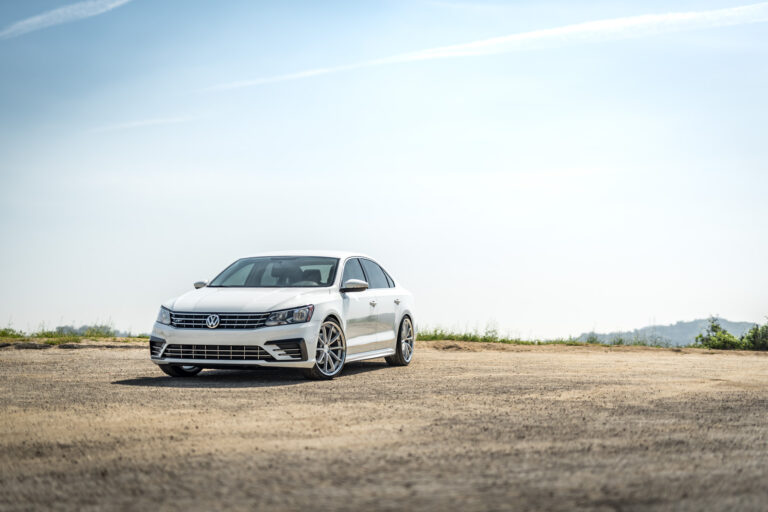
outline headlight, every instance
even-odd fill
[[[267,319],[265,323],[266,326],[271,326],[310,322],[314,308],[313,304],[299,308],[274,312]]]
[[[157,317],[156,321],[163,324],[170,325],[171,323],[171,317],[170,310],[164,307],[161,307]]]

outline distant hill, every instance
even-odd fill
[[[687,345],[695,342],[696,336],[704,331],[709,323],[709,319],[699,319],[686,322],[681,321],[670,325],[653,325],[631,331],[604,333],[583,333],[578,337],[578,341],[584,341],[597,339],[600,343],[609,343],[621,338],[626,343],[630,343],[634,340],[673,346]],[[718,319],[722,327],[735,336],[740,337],[755,324],[751,322],[734,322],[719,318]]]

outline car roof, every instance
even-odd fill
[[[351,257],[360,257],[372,259],[375,259],[362,253],[347,251],[312,250],[292,250],[288,251],[278,251],[264,252],[250,255],[249,257],[280,256],[304,256],[327,257],[338,258],[342,260]]]

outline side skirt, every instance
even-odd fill
[[[371,359],[381,358],[395,354],[395,350],[390,348],[386,349],[383,349],[360,353],[349,355],[347,355],[345,362],[350,362]]]

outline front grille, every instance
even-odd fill
[[[216,329],[254,329],[263,327],[266,320],[270,313],[244,313],[240,314],[234,313],[189,313],[171,312],[171,325],[176,328],[197,329],[207,328],[206,321],[209,316],[213,314],[217,314],[219,318],[219,323]]]
[[[238,360],[246,361],[250,360],[271,361],[275,359],[265,350],[259,346],[227,345],[191,345],[169,344],[163,354],[163,358],[178,359],[217,360],[235,361]]]

